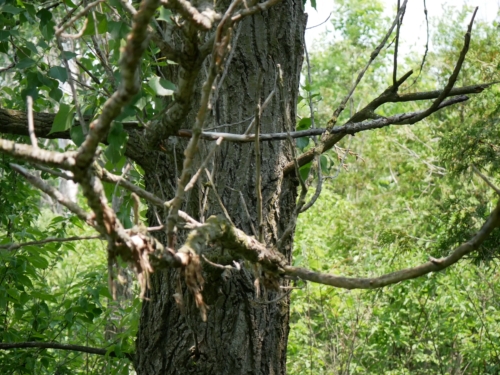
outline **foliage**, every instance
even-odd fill
[[[457,110],[443,111],[415,127],[392,128],[358,135],[342,145],[351,152],[342,165],[343,150],[337,149],[338,155],[331,155],[336,164],[317,203],[307,212],[301,215],[295,239],[294,264],[319,271],[348,276],[371,277],[423,263],[429,256],[440,257],[472,236],[493,208],[494,192],[470,170],[471,163],[481,169],[497,184],[498,171],[498,146],[497,113],[498,89],[494,87]],[[412,281],[373,291],[346,291],[310,284],[292,294],[291,328],[288,352],[288,369],[290,374],[419,374],[440,373],[445,374],[470,373],[493,374],[499,372],[498,352],[499,318],[497,265],[499,234],[495,233],[473,257],[445,271]],[[315,71],[311,88],[322,91],[322,101],[316,104],[318,118],[328,118],[349,88],[350,76],[334,66],[350,66],[357,60],[338,51],[355,51],[359,39],[346,28],[339,32],[342,36],[325,49],[311,56],[311,66]],[[410,86],[405,90],[431,90],[443,85],[461,47],[463,28],[459,26],[468,13],[463,11],[440,21],[434,30],[434,52],[427,57],[426,66],[434,68],[424,70],[417,81],[418,87]],[[474,30],[473,46],[458,85],[468,85],[475,81],[497,81],[498,31],[489,25],[479,23]],[[382,60],[376,68],[376,77],[362,85],[351,106],[358,109],[387,86],[387,61]],[[361,30],[365,21],[376,34],[378,14],[359,21]],[[384,115],[402,112],[402,105],[383,107],[378,113]],[[405,66],[419,68],[421,61],[407,59],[399,70],[405,72]],[[349,21],[333,19],[333,24],[350,25]],[[444,75],[435,75],[443,67]],[[307,117],[307,105],[302,110]]]

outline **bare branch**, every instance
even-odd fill
[[[5,249],[9,251],[18,249],[27,246],[34,246],[43,245],[47,243],[60,242],[64,242],[81,241],[86,240],[103,239],[102,235],[96,235],[94,236],[75,236],[62,238],[56,237],[50,237],[43,240],[33,241],[21,243],[14,243],[10,244],[0,245],[0,249]]]
[[[54,349],[72,351],[93,354],[99,355],[103,356],[108,355],[111,357],[119,357],[116,352],[112,351],[108,353],[108,349],[97,348],[85,346],[68,344],[64,344],[53,342],[18,342],[16,343],[0,343],[0,350],[5,350],[25,348],[31,348]],[[133,360],[133,355],[125,352],[123,355],[130,360]]]
[[[105,0],[98,0],[88,4],[83,10],[73,17],[68,21],[56,28],[55,33],[56,37],[60,37],[63,32],[68,28],[72,26],[76,21],[83,17],[94,7],[100,4],[101,3],[105,2]]]
[[[475,173],[491,188],[499,195],[500,195],[500,189],[497,187],[483,174],[473,165],[472,168],[474,172]]]
[[[277,4],[278,4],[283,0],[268,0],[268,1],[261,3],[247,9],[242,10],[235,14],[232,18],[232,22],[236,22],[240,20],[244,17],[255,14],[255,13],[262,12]]]
[[[408,0],[405,0],[398,12],[395,19],[393,23],[379,45],[375,49],[372,53],[369,60],[363,70],[359,73],[357,78],[348,94],[344,97],[339,106],[334,112],[331,119],[328,121],[327,128],[329,129],[333,128],[336,123],[338,118],[345,108],[347,103],[361,81],[364,75],[373,61],[374,61],[386,43],[393,31],[396,26],[399,22],[401,16],[405,11]]]
[[[161,3],[163,6],[169,9],[176,10],[180,14],[188,21],[192,23],[195,27],[203,31],[207,31],[211,29],[216,21],[220,20],[221,16],[212,9],[208,8],[201,12],[188,1],[186,0],[162,0]]]
[[[346,289],[370,289],[382,287],[422,276],[431,272],[437,272],[454,264],[478,248],[488,237],[494,229],[500,226],[500,200],[497,205],[481,228],[473,238],[454,249],[449,256],[438,259],[432,259],[428,262],[418,266],[390,273],[379,277],[369,278],[351,278],[321,273],[298,267],[288,265],[283,255],[277,251],[268,249],[254,238],[247,235],[242,231],[232,226],[222,217],[212,217],[190,234],[190,238],[184,246],[199,253],[203,250],[201,244],[217,241],[232,252],[241,256],[253,263],[258,263],[266,270],[276,275],[283,276],[297,277],[304,280]]]
[[[73,152],[58,153],[37,148],[36,149],[29,145],[16,143],[11,141],[0,138],[0,153],[8,154],[18,159],[20,159],[35,163],[39,163],[70,170],[75,164],[75,153]]]
[[[31,142],[34,149],[38,149],[38,142],[36,136],[34,127],[33,112],[33,99],[31,96],[27,96],[28,121],[28,130]]]
[[[82,220],[87,223],[91,224],[91,215],[84,210],[79,206],[63,195],[63,194],[46,182],[30,173],[24,168],[16,164],[9,164],[14,170],[22,175],[28,182],[42,191],[47,194],[75,214]]]

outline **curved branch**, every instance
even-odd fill
[[[0,343],[0,350],[6,350],[24,348],[35,348],[50,349],[54,349],[79,352],[99,355],[103,356],[107,354],[111,357],[119,358],[116,352],[112,351],[108,353],[107,349],[97,348],[85,346],[68,344],[64,344],[53,342],[19,342],[17,343]],[[133,359],[133,354],[129,353],[123,353],[125,357],[132,361]]]
[[[422,276],[431,272],[440,271],[456,263],[465,256],[477,249],[488,237],[494,229],[500,226],[500,200],[490,215],[479,231],[468,241],[455,248],[448,256],[438,259],[431,258],[430,261],[415,267],[401,270],[373,278],[351,278],[317,272],[303,268],[288,265],[286,260],[281,253],[273,249],[268,249],[265,245],[231,225],[222,217],[210,217],[205,223],[192,231],[183,247],[190,249],[199,254],[203,249],[204,243],[217,241],[221,245],[235,255],[240,256],[253,263],[258,263],[267,271],[277,276],[290,276],[313,282],[345,289],[372,289],[382,287]]]
[[[432,272],[440,271],[456,263],[461,259],[479,247],[495,228],[499,227],[500,223],[500,200],[496,207],[477,234],[473,238],[457,247],[451,254],[446,257],[438,259],[431,258],[430,261],[415,267],[401,270],[377,277],[371,278],[351,278],[315,272],[304,268],[289,266],[284,267],[286,275],[298,277],[302,279],[326,285],[347,289],[371,289],[378,288],[397,283],[403,281],[416,278]]]

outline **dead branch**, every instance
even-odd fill
[[[213,9],[207,8],[201,12],[188,1],[184,0],[162,0],[161,3],[164,7],[177,11],[181,15],[188,21],[192,23],[194,26],[203,31],[207,31],[211,29],[216,21],[220,20],[221,16],[214,11]]]
[[[16,250],[23,247],[30,246],[37,246],[55,242],[67,242],[78,241],[91,240],[100,239],[104,238],[100,235],[96,235],[92,236],[75,236],[62,238],[56,237],[50,237],[43,240],[33,241],[21,243],[15,243],[0,245],[0,249],[4,249],[9,251]]]
[[[48,195],[67,208],[85,222],[89,223],[91,225],[91,221],[92,215],[88,213],[75,203],[70,200],[55,188],[40,178],[30,173],[24,168],[16,164],[11,163],[10,165],[13,169],[24,177],[28,182]]]
[[[0,350],[5,350],[25,348],[31,348],[54,349],[79,352],[99,355],[103,356],[108,355],[111,357],[119,357],[116,352],[112,351],[108,353],[108,349],[97,348],[85,346],[69,344],[64,344],[53,342],[19,342],[15,343],[0,343]],[[128,353],[124,352],[123,355],[127,358],[132,361],[133,359],[133,354]]]
[[[0,153],[8,154],[18,159],[25,160],[34,163],[39,163],[51,166],[69,170],[75,165],[75,158],[76,154],[72,152],[59,153],[36,148],[30,145],[22,144],[0,138]]]

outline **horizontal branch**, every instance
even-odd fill
[[[34,163],[38,163],[70,170],[75,164],[75,153],[71,152],[59,153],[45,150],[25,144],[22,144],[0,138],[0,153],[7,154],[15,158],[27,161]]]
[[[73,351],[85,353],[94,354],[103,356],[107,354],[111,357],[120,357],[113,351],[108,353],[108,349],[97,348],[85,346],[68,344],[64,344],[53,342],[19,342],[15,343],[0,343],[0,350],[6,350],[26,348],[56,349],[59,350]],[[123,353],[125,357],[132,361],[133,359],[133,355],[127,352]]]
[[[5,249],[10,251],[18,249],[22,247],[37,245],[43,245],[48,243],[57,242],[65,242],[78,241],[87,240],[102,239],[102,236],[98,235],[92,236],[75,236],[63,238],[57,237],[50,237],[43,240],[25,242],[23,243],[15,243],[0,245],[0,249]]]
[[[361,131],[379,128],[391,125],[409,124],[402,121],[409,121],[425,111],[415,111],[417,112],[402,113],[387,117],[380,117],[370,120],[357,123],[348,123],[342,126],[335,127],[329,131],[329,134],[354,134]],[[323,134],[328,130],[325,128],[315,128],[287,133],[287,132],[260,134],[259,141],[273,141],[286,140],[289,135],[293,138],[298,138]],[[255,142],[255,134],[240,134],[217,132],[202,132],[201,139],[217,141],[221,137],[224,141],[233,142]],[[458,96],[442,103],[438,109],[469,100],[467,96]],[[189,138],[193,133],[189,130],[183,129],[178,132],[178,136]]]

